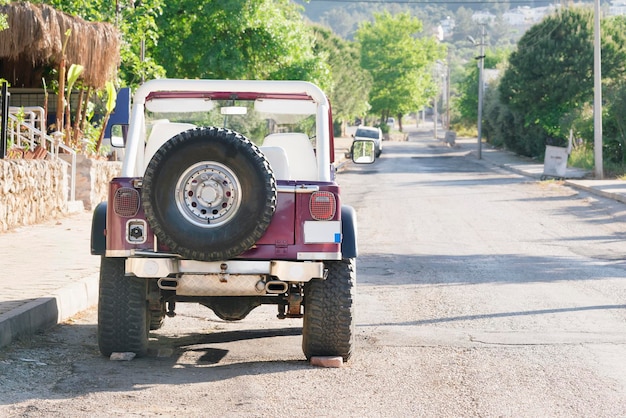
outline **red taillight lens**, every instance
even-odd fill
[[[330,192],[324,191],[314,192],[311,197],[310,202],[310,212],[313,219],[318,220],[329,220],[333,218],[336,212],[336,199],[334,194]]]
[[[116,190],[114,197],[114,211],[118,216],[125,217],[132,217],[136,215],[139,209],[140,199],[139,193],[136,189],[125,187]]]

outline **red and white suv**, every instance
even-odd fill
[[[302,347],[306,357],[325,355],[351,357],[354,345],[354,303],[357,248],[356,211],[341,203],[340,189],[335,180],[333,136],[331,110],[326,95],[312,83],[294,81],[149,80],[136,91],[125,143],[125,154],[121,176],[110,181],[109,198],[95,208],[92,232],[92,254],[101,256],[98,338],[101,353],[130,352],[145,356],[148,348],[148,332],[160,328],[166,315],[173,315],[177,302],[201,303],[225,320],[240,320],[260,304],[276,304],[279,318],[304,318]]]

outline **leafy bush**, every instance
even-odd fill
[[[377,125],[381,130],[383,134],[388,134],[390,130],[390,126],[386,123],[382,122],[381,123]]]
[[[592,170],[594,167],[594,157],[593,148],[583,143],[583,144],[576,146],[573,148],[568,160],[568,165],[588,170]]]

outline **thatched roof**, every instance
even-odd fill
[[[66,31],[71,28],[71,34],[66,50],[66,65],[79,64],[85,66],[81,79],[86,85],[98,88],[104,87],[106,82],[114,77],[119,63],[119,53],[120,37],[116,28],[107,23],[91,22],[60,12],[45,4],[36,5],[26,2],[17,2],[4,6],[0,6],[0,13],[5,13],[8,19],[9,29],[0,32],[0,77],[6,78],[14,87],[42,87],[41,78],[47,67],[57,67],[61,60],[61,53]]]

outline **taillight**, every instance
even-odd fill
[[[320,191],[312,193],[309,206],[312,219],[326,221],[332,219],[336,212],[336,199],[333,193],[325,191]]]
[[[140,201],[140,197],[139,193],[136,189],[125,187],[123,187],[116,190],[113,203],[114,211],[118,216],[125,217],[132,217],[136,215],[139,209]]]

